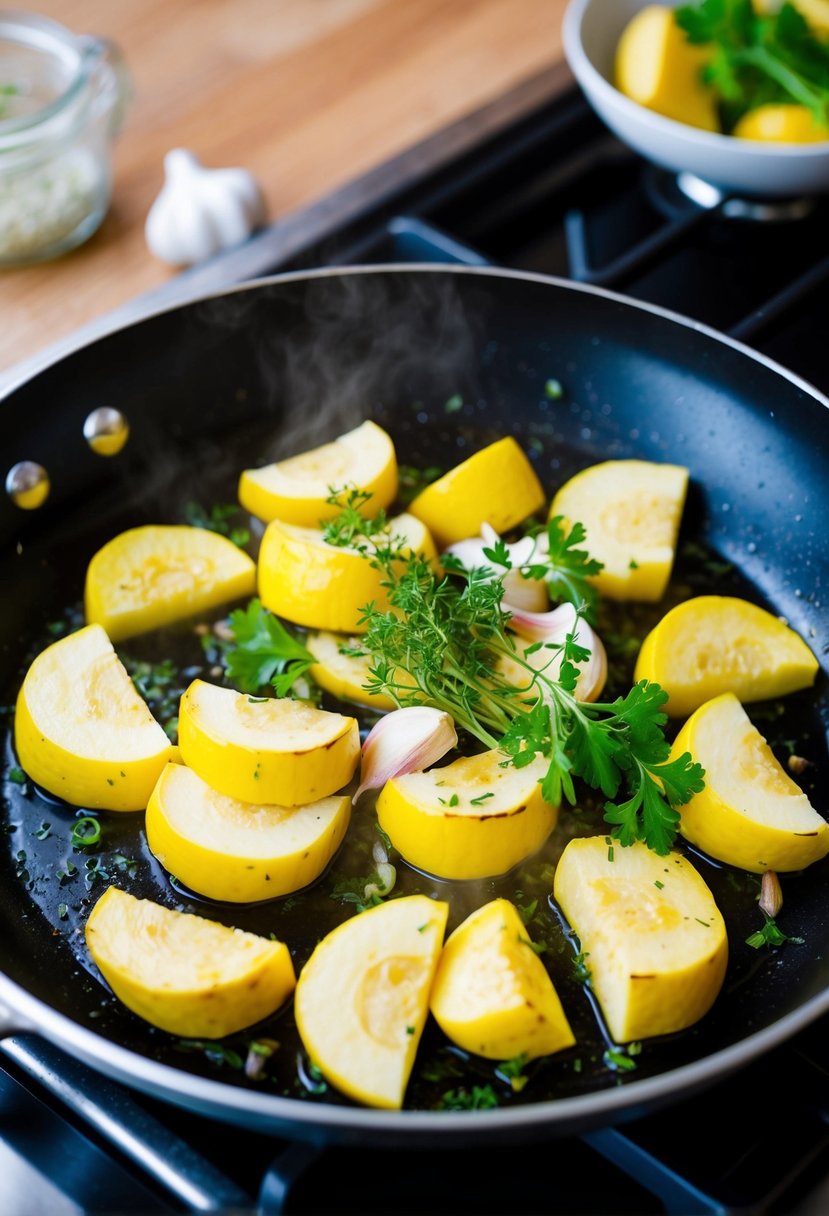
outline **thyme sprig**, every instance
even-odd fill
[[[575,641],[576,624],[585,607],[579,606],[573,628],[562,643],[524,645],[507,629],[511,614],[503,605],[504,585],[489,566],[468,570],[445,554],[441,573],[421,556],[408,553],[389,533],[387,523],[366,520],[355,508],[352,491],[345,499],[342,516],[330,523],[330,543],[345,543],[358,550],[381,572],[390,608],[366,605],[362,620],[365,648],[372,656],[367,691],[387,694],[399,707],[426,703],[451,714],[457,725],[488,748],[502,748],[506,763],[521,769],[540,755],[550,762],[541,786],[546,801],[576,803],[575,777],[605,794],[604,813],[613,835],[625,846],[642,839],[659,855],[670,851],[680,817],[675,809],[703,787],[703,771],[687,753],[669,761],[670,747],[664,735],[666,693],[656,683],[638,682],[627,695],[610,702],[580,703],[574,695],[580,667],[590,653]],[[555,521],[559,553],[573,553],[586,536],[579,523],[566,531],[561,520]],[[524,674],[520,686],[506,680],[499,668],[507,658]],[[540,669],[529,658],[542,647],[550,651],[549,662]],[[579,550],[578,564],[589,567],[589,555]],[[502,554],[492,551],[499,565]]]

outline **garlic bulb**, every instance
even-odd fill
[[[175,148],[164,157],[165,183],[147,215],[145,237],[151,252],[162,261],[177,266],[193,264],[246,239],[267,217],[264,197],[253,175],[241,168],[205,169],[191,151]]]

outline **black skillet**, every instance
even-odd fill
[[[50,639],[49,626],[81,598],[86,562],[99,545],[123,527],[142,522],[181,522],[185,502],[233,501],[239,470],[334,436],[369,415],[390,429],[403,463],[447,467],[504,432],[517,435],[550,492],[575,470],[603,458],[634,457],[687,464],[693,480],[683,526],[683,553],[708,545],[721,564],[678,565],[679,592],[734,589],[772,607],[808,640],[822,665],[815,690],[787,698],[785,707],[754,706],[755,718],[777,747],[795,747],[813,763],[801,779],[817,807],[825,811],[829,560],[829,408],[818,392],[758,355],[698,325],[603,292],[525,274],[461,268],[391,267],[291,275],[162,312],[78,350],[11,390],[0,404],[0,446],[7,469],[22,459],[41,463],[51,478],[51,494],[41,509],[26,511],[0,501],[0,698],[10,705],[32,652]],[[67,848],[73,813],[13,780],[15,761],[7,738],[0,882],[0,1000],[10,1010],[6,1028],[29,1028],[131,1086],[233,1123],[301,1136],[423,1144],[567,1134],[663,1105],[738,1068],[829,1009],[829,868],[825,862],[786,880],[782,925],[804,943],[755,952],[744,940],[759,924],[756,880],[694,857],[727,916],[732,953],[725,988],[711,1013],[691,1032],[646,1044],[632,1072],[615,1071],[585,991],[574,979],[570,949],[535,869],[495,883],[449,889],[399,866],[400,890],[417,889],[452,899],[452,924],[493,893],[539,895],[538,931],[550,939],[547,959],[580,1041],[571,1053],[528,1069],[529,1081],[519,1094],[487,1067],[454,1057],[432,1027],[424,1038],[404,1112],[361,1110],[320,1086],[299,1052],[290,1010],[231,1045],[240,1051],[258,1034],[280,1039],[279,1064],[265,1081],[248,1081],[232,1063],[154,1031],[115,1002],[84,955],[81,929],[89,906],[106,885],[95,866],[130,890],[228,922],[285,937],[299,967],[319,936],[350,911],[323,888],[300,901],[247,909],[208,905],[171,886],[143,849],[140,816],[106,817],[99,861]],[[82,436],[84,419],[100,406],[117,406],[130,421],[130,440],[116,457],[95,456]],[[447,1091],[471,1093],[476,1084],[497,1094],[499,1106],[486,1110],[437,1110]],[[355,835],[358,871],[372,833],[369,812]],[[153,659],[177,639],[145,642]],[[564,816],[565,831],[601,830],[598,819],[581,828]],[[560,398],[545,388],[548,379],[561,382]],[[79,873],[66,877],[67,856]]]

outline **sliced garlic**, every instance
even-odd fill
[[[550,646],[563,645],[568,634],[573,634],[575,642],[591,652],[586,663],[579,665],[579,673],[575,691],[577,699],[583,701],[594,701],[600,695],[607,677],[607,654],[599,636],[570,603],[563,603],[553,610],[543,613],[528,612],[511,604],[505,604],[511,613],[508,627],[530,643],[542,643]],[[551,652],[551,661],[556,676],[561,664],[556,652]]]
[[[193,153],[185,149],[173,149],[164,158],[165,182],[146,219],[145,236],[150,251],[162,261],[175,266],[195,264],[224,249],[242,242],[266,220],[266,208],[263,194],[253,175],[241,168],[208,169],[202,166]]]
[[[763,873],[761,881],[761,891],[759,899],[759,907],[767,916],[773,919],[778,915],[783,905],[783,895],[781,885],[776,872],[770,870]]]
[[[490,549],[502,538],[488,523],[482,523],[480,537],[471,538],[452,544],[447,550],[468,570],[488,566],[493,568],[493,577],[501,577],[505,590],[505,598],[513,605],[534,612],[541,612],[548,606],[548,594],[544,579],[527,579],[521,572],[521,568],[530,565],[537,554],[537,543],[535,538],[527,536],[516,542],[505,545],[513,568],[501,573],[484,554],[484,548]]]
[[[362,747],[361,770],[361,781],[352,801],[356,802],[364,791],[381,787],[393,777],[425,769],[436,762],[458,743],[453,719],[448,713],[429,707],[414,706],[391,711],[378,721],[367,737]]]

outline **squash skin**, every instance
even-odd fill
[[[764,609],[738,597],[700,596],[687,600],[670,610],[645,638],[637,658],[634,680],[656,681],[669,695],[664,708],[671,717],[686,717],[712,698],[731,691],[743,702],[772,699],[813,685],[818,669],[818,662],[804,641],[783,622]]]
[[[507,436],[478,451],[424,489],[409,506],[410,512],[424,523],[441,548],[479,534],[483,523],[487,523],[499,533],[507,532],[541,509],[545,502],[544,490],[527,457],[514,438]]]
[[[430,1000],[431,1012],[446,1035],[460,1048],[489,1059],[507,1060],[523,1054],[531,1059],[557,1052],[573,1045],[576,1041],[546,968],[529,941],[529,934],[515,906],[506,899],[496,899],[473,912],[447,939],[440,958]]]
[[[252,559],[227,538],[201,528],[178,525],[147,525],[122,532],[98,550],[88,565],[85,586],[85,612],[87,623],[102,624],[113,641],[119,641],[188,619],[235,600],[254,595],[257,569]]]
[[[285,807],[308,804],[342,789],[352,778],[360,758],[359,728],[356,718],[313,708],[290,698],[254,698],[195,679],[181,697],[179,719],[179,749],[184,762],[212,788],[229,797],[258,805],[273,804]]]
[[[575,839],[568,843],[556,868],[553,895],[577,936],[591,974],[590,982],[612,1037],[619,1044],[675,1032],[693,1025],[710,1009],[722,985],[729,955],[725,923],[704,880],[685,858],[674,851],[661,858],[640,841],[629,847],[608,844],[606,836]]]
[[[257,1022],[278,1010],[295,988],[295,973],[287,945],[134,897],[116,887],[109,887],[93,908],[86,925],[86,941],[95,963],[119,1000],[140,1017],[170,1034],[187,1038],[218,1039]]]
[[[320,941],[299,975],[295,999],[296,1023],[305,1048],[332,1085],[361,1103],[385,1109],[400,1109],[429,1009],[429,995],[437,965],[449,910],[445,902],[418,895],[391,899],[342,923]]]
[[[332,442],[294,457],[259,468],[242,471],[237,494],[241,505],[253,515],[266,523],[276,518],[298,526],[315,527],[338,514],[341,508],[329,501],[332,486],[335,490],[355,488],[371,496],[361,510],[371,518],[394,502],[398,489],[398,469],[394,447],[390,435],[370,420]]]
[[[411,864],[424,872],[448,879],[485,878],[505,873],[537,851],[550,835],[558,819],[558,808],[550,806],[542,796],[540,782],[550,763],[541,756],[522,769],[502,765],[506,755],[496,750],[461,759],[424,773],[411,773],[389,780],[380,793],[377,804],[378,821],[402,856]]]
[[[149,848],[167,870],[192,890],[213,900],[241,903],[269,900],[301,890],[318,879],[340,847],[350,821],[351,801],[348,796],[328,797],[306,806],[288,808],[247,803],[218,794],[184,765],[167,764],[149,800],[146,815],[146,831]]]
[[[733,693],[726,693],[704,704],[683,725],[672,747],[671,759],[687,751],[705,768],[705,787],[680,808],[680,832],[687,840],[718,860],[755,873],[799,871],[829,854],[829,824],[810,804],[808,798],[783,769]]]
[[[135,688],[101,625],[90,625],[51,644],[30,665],[17,698],[14,727],[15,747],[20,765],[32,780],[44,789],[74,805],[119,812],[143,811],[161,771],[176,751]]]

